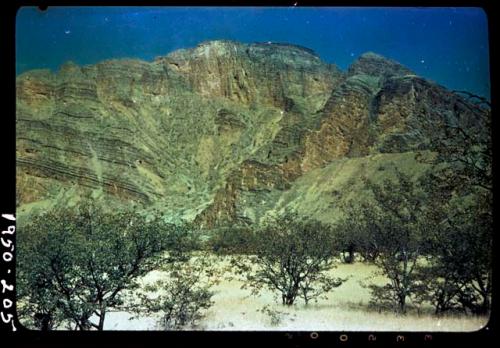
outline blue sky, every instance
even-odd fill
[[[220,39],[230,39],[245,42],[265,41],[286,42],[302,45],[315,50],[324,61],[337,64],[343,71],[362,53],[372,51],[396,60],[409,67],[418,74],[453,89],[466,90],[490,98],[488,30],[486,14],[479,8],[373,8],[284,7],[276,8],[158,7],[51,7],[43,12],[33,7],[22,7],[18,13],[16,23],[16,73],[37,68],[58,69],[60,65],[69,60],[82,64],[92,64],[105,59],[128,57],[150,60],[179,48],[192,47],[205,40]]]

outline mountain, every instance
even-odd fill
[[[473,118],[474,105],[445,88],[418,76],[402,65],[374,53],[364,53],[344,72],[332,64],[325,63],[310,49],[295,45],[280,43],[260,43],[246,44],[230,41],[209,41],[190,49],[181,49],[151,62],[129,59],[107,60],[94,65],[81,66],[68,62],[55,73],[48,70],[32,70],[19,75],[16,80],[17,104],[16,120],[17,206],[21,217],[57,205],[73,205],[86,193],[105,200],[111,208],[134,204],[161,210],[173,220],[188,220],[208,228],[237,223],[254,223],[267,216],[291,207],[303,214],[327,221],[335,219],[339,202],[347,197],[363,197],[364,191],[359,179],[365,175],[378,180],[391,175],[395,166],[417,177],[426,167],[415,159],[415,153],[428,149],[432,133],[444,131],[431,125],[458,117]]]

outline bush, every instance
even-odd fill
[[[193,251],[202,249],[198,231],[193,226],[187,225],[164,224],[163,228],[165,229],[164,236],[164,240],[161,242],[164,244],[164,248],[168,251],[169,257],[168,261],[174,262],[175,261],[185,261],[189,259],[189,254]]]
[[[283,312],[277,310],[273,310],[269,305],[266,305],[261,308],[257,310],[257,312],[261,312],[269,318],[269,322],[271,326],[276,326],[280,325],[285,318],[286,317],[290,315],[289,313]]]
[[[138,314],[160,314],[160,318],[159,322],[162,329],[169,330],[176,330],[188,328],[195,328],[204,315],[204,312],[214,303],[211,299],[214,293],[210,289],[211,286],[217,283],[218,276],[211,266],[209,258],[204,255],[194,257],[190,257],[187,262],[175,262],[164,266],[163,270],[167,271],[168,275],[165,280],[161,280],[156,282],[152,285],[145,287],[145,292],[141,292],[137,295],[139,302],[131,306],[131,310]]]
[[[207,243],[208,249],[217,254],[251,254],[255,252],[255,236],[253,231],[249,228],[235,226],[237,227],[221,228],[213,231]]]

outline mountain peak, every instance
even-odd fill
[[[406,67],[396,61],[393,60],[372,52],[366,52],[359,57],[348,69],[348,75],[352,75],[363,74],[380,77],[402,76],[409,75],[414,75],[415,73]]]
[[[369,51],[360,55],[359,59],[378,59],[387,60],[387,58],[381,55],[371,51]]]
[[[295,44],[269,41],[265,42],[243,43],[231,40],[212,40],[199,43],[196,47],[184,49],[180,49],[170,53],[167,57],[173,59],[188,60],[194,58],[202,58],[232,56],[246,56],[252,59],[276,60],[286,62],[304,62],[317,63],[321,61],[320,57],[315,53],[312,49]]]
[[[254,46],[265,47],[278,50],[290,51],[294,51],[298,53],[305,53],[319,58],[315,51],[309,48],[300,45],[288,43],[267,41],[269,42],[256,42],[252,44]]]

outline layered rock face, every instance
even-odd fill
[[[285,209],[288,203],[299,210],[315,197],[323,204],[322,217],[334,214],[323,196],[325,192],[335,191],[336,178],[347,175],[338,165],[350,168],[365,162],[372,163],[375,155],[381,163],[390,158],[405,162],[413,151],[427,149],[431,132],[440,131],[427,125],[446,117],[473,117],[470,109],[475,107],[444,88],[419,77],[398,63],[372,53],[364,54],[345,72],[323,61],[309,49],[293,45],[264,43],[246,44],[228,41],[213,41],[200,44],[196,48],[176,51],[152,62],[133,60],[112,60],[81,67],[68,62],[56,73],[44,70],[28,71],[17,78],[16,156],[17,166],[17,203],[21,212],[40,202],[66,204],[85,194],[101,197],[118,206],[136,202],[148,207],[160,209],[174,220],[190,220],[209,228],[227,224],[258,222],[263,216]],[[317,192],[303,183],[312,184],[312,178],[326,186]]]

